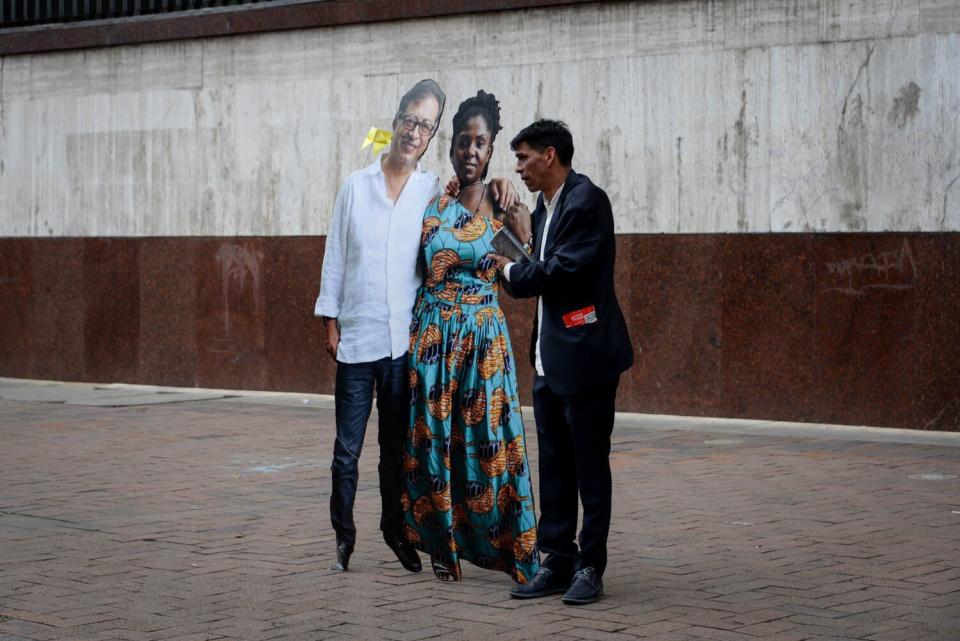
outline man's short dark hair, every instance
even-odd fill
[[[553,120],[541,119],[529,125],[520,131],[511,141],[511,149],[515,151],[520,144],[524,143],[541,153],[549,147],[553,147],[561,164],[566,167],[570,166],[574,152],[574,146],[571,132],[565,123]]]
[[[445,104],[445,95],[436,81],[432,79],[424,79],[417,83],[402,96],[399,107],[394,119],[394,124],[406,114],[407,109],[411,103],[432,96],[437,100],[440,108],[435,126],[439,123]]]

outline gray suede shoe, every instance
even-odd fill
[[[596,602],[603,595],[603,585],[602,578],[593,567],[585,567],[575,573],[572,583],[569,588],[564,594],[562,598],[563,603],[570,605],[582,605]]]
[[[570,585],[569,575],[562,576],[545,567],[541,567],[528,583],[513,588],[510,592],[511,598],[526,599],[537,598],[564,592]]]

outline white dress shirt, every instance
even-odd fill
[[[561,185],[555,193],[552,199],[548,200],[544,196],[544,202],[546,210],[546,218],[537,253],[538,260],[543,262],[545,244],[553,217],[554,212],[559,201],[559,197],[564,185]],[[538,297],[537,304],[537,338],[535,346],[535,367],[536,371],[539,376],[545,376],[541,359],[540,342],[543,310],[542,297]],[[514,263],[508,263],[504,269],[504,276],[509,283],[509,272]]]
[[[439,181],[434,173],[421,170],[419,163],[395,203],[387,197],[385,179],[381,166],[381,156],[367,167],[350,175],[342,185],[335,202],[331,227],[327,236],[323,261],[320,292],[315,305],[314,315],[338,318],[341,334],[336,360],[345,363],[371,362],[387,357],[398,358],[407,351],[413,307],[421,278],[417,271],[423,213],[430,200],[439,193]]]

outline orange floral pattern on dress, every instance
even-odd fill
[[[499,274],[490,241],[502,223],[468,211],[448,196],[441,196],[425,211],[421,236],[424,277],[415,308],[409,349],[411,420],[404,454],[404,516],[407,535],[418,549],[430,555],[436,574],[447,580],[460,579],[462,559],[484,568],[505,572],[521,584],[538,571],[539,559],[536,547],[536,518],[509,332],[499,304]]]
[[[462,242],[471,242],[481,237],[487,230],[487,226],[486,217],[479,215],[474,215],[461,227],[452,230],[453,237]]]

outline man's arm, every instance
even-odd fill
[[[322,317],[326,336],[324,346],[327,352],[335,359],[340,337],[337,319],[340,314],[343,297],[343,285],[346,271],[347,209],[349,199],[346,184],[340,189],[335,202],[331,226],[327,236],[322,267],[320,292],[315,304],[314,316]]]
[[[340,340],[340,335],[338,322],[336,318],[323,317],[323,323],[325,331],[324,348],[331,357],[336,361],[338,347]]]
[[[533,256],[533,248],[534,240],[532,230],[534,218],[525,204],[518,202],[504,210],[503,223],[517,238],[522,244],[529,255]],[[501,273],[500,283],[511,296],[518,297],[510,285],[510,270],[514,263],[508,258],[494,254],[492,257]]]
[[[563,219],[558,222],[552,253],[547,260],[511,265],[507,279],[510,283],[509,292],[519,298],[556,294],[562,295],[574,280],[576,275],[591,267],[598,260],[607,226],[613,224],[608,202],[601,203],[595,198],[591,198],[582,203],[569,203],[563,214]]]

